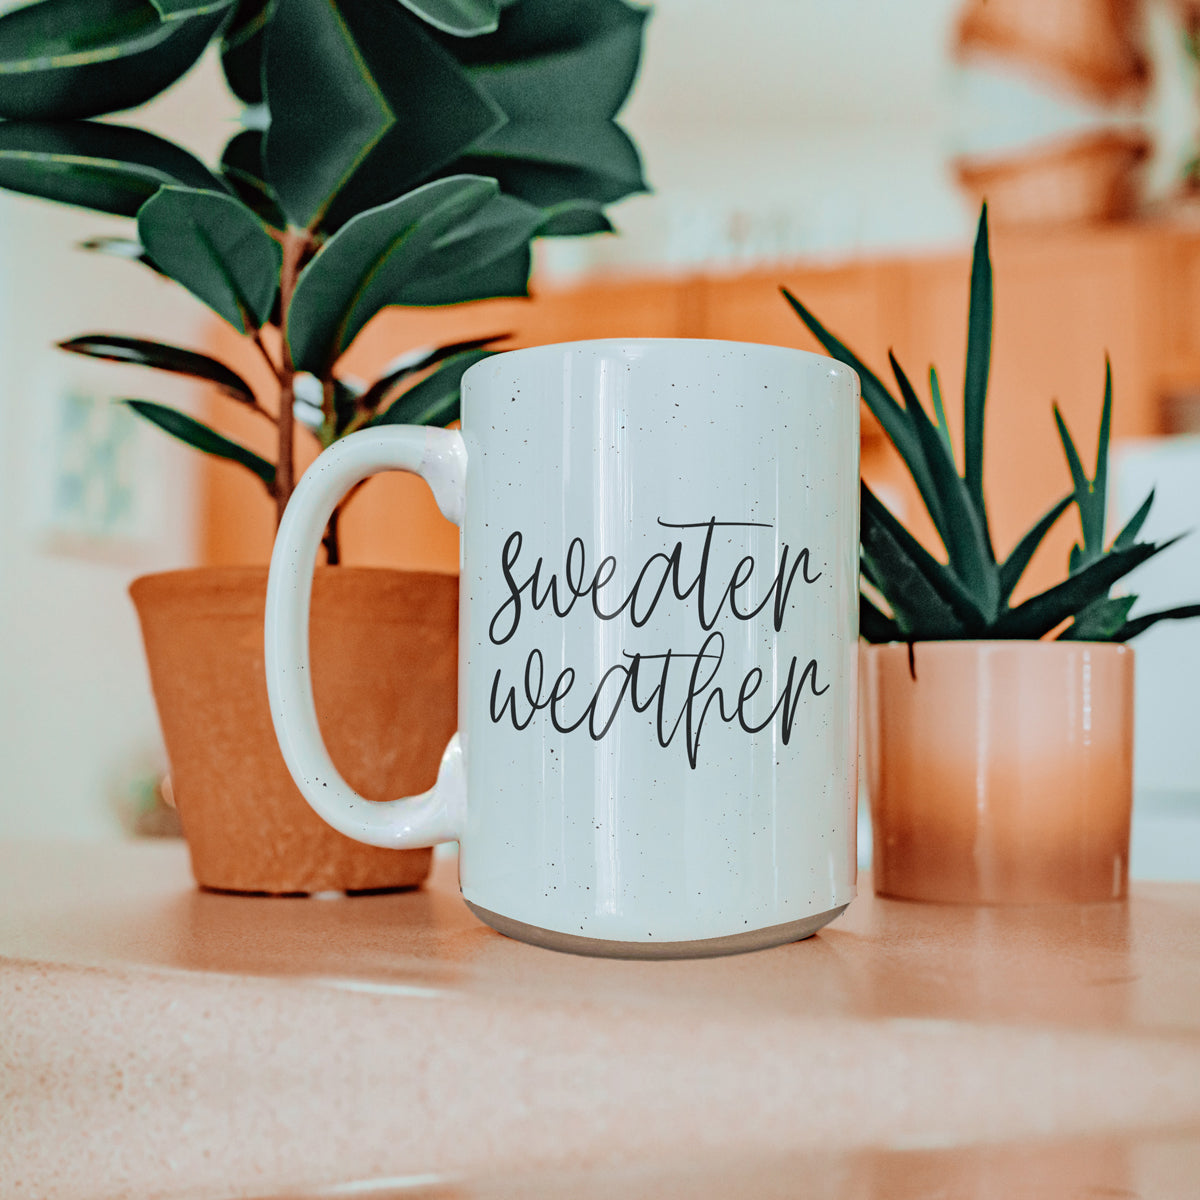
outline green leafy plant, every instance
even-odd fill
[[[143,398],[126,401],[134,412],[196,448],[244,466],[262,480],[281,514],[295,485],[294,437],[297,420],[323,447],[359,428],[383,423],[449,423],[458,417],[459,380],[495,339],[444,346],[395,362],[367,386],[345,378],[339,362],[364,326],[387,305],[439,306],[492,297],[527,295],[533,238],[610,232],[604,207],[645,187],[637,148],[614,120],[637,75],[646,12],[621,0],[42,0],[0,18],[0,184],[3,188],[136,220],[136,238],[92,238],[83,248],[132,260],[178,282],[252,344],[270,366],[273,396],[261,396],[231,367],[197,351],[124,335],[92,333],[59,344],[70,352],[196,377],[275,424],[277,451],[269,460],[182,412]],[[243,122],[212,169],[182,147],[136,127],[92,119],[136,107],[177,81],[216,39],[228,87],[244,106]],[[336,513],[326,537],[327,557],[338,561]]]
[[[971,639],[1072,639],[1122,642],[1162,620],[1200,616],[1199,604],[1130,617],[1137,596],[1111,596],[1113,585],[1176,540],[1159,543],[1137,541],[1153,500],[1153,492],[1110,544],[1104,545],[1108,455],[1112,401],[1111,367],[1107,367],[1095,473],[1089,480],[1060,411],[1053,410],[1073,481],[1073,491],[1055,502],[1002,560],[994,552],[983,488],[984,415],[991,358],[993,287],[986,204],[981,211],[972,260],[963,410],[963,468],[960,474],[949,432],[937,371],[929,369],[930,413],[892,352],[888,353],[900,400],[785,287],[782,292],[794,310],[830,355],[857,370],[863,398],[904,461],[945,549],[945,562],[926,549],[864,483],[861,487],[861,567],[864,590],[860,597],[860,630],[869,642]],[[1066,579],[1015,606],[1011,601],[1015,588],[1043,538],[1073,503],[1080,515],[1082,539],[1071,551]]]

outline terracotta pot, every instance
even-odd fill
[[[1151,147],[1148,139],[1141,134],[1106,130],[1058,140],[1006,155],[959,158],[954,165],[960,184],[978,203],[987,200],[990,219],[995,227],[1030,227],[1111,222],[1133,217],[1141,204],[1139,170]]]
[[[267,573],[265,568],[204,568],[141,577],[130,588],[141,622],[153,689],[170,763],[173,790],[198,884],[213,889],[274,894],[411,887],[420,883],[429,871],[432,853],[366,847],[332,830],[312,811],[294,787],[277,745],[265,690],[263,635]],[[432,787],[442,753],[456,726],[457,577],[447,575],[338,567],[318,568],[314,582],[311,625],[312,673],[318,716],[331,756],[349,783],[370,800],[386,800]]]
[[[1133,651],[1122,645],[1074,642],[917,642],[910,667],[907,645],[865,646],[862,661],[867,774],[872,816],[875,891],[882,895],[917,900],[989,904],[1114,900],[1126,896],[1132,791]]]
[[[954,45],[959,58],[997,57],[1066,86],[1073,91],[1106,104],[1143,98],[1150,80],[1150,66],[1143,47],[1141,0],[990,0],[965,0],[959,14]]]

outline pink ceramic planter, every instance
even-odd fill
[[[1118,900],[1126,896],[1132,791],[1133,651],[1122,645],[1075,642],[917,642],[910,661],[907,645],[874,645],[863,648],[863,693],[868,778],[873,826],[875,889],[881,895],[918,900],[989,904]]]

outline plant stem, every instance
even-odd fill
[[[367,480],[361,480],[352,487],[335,509],[328,523],[322,541],[326,554],[327,565],[334,565],[340,562],[340,519],[351,502],[366,484]]]
[[[337,419],[334,381],[331,375],[322,379],[323,393],[323,420],[318,439],[323,449],[332,444],[337,435]],[[327,524],[323,540],[327,565],[338,565],[340,560],[339,525],[341,508],[340,504],[333,512]]]
[[[341,506],[335,508],[329,519],[322,541],[326,556],[326,565],[339,565],[340,559],[339,524],[341,512]]]
[[[252,334],[252,340],[277,380],[280,379],[281,371],[279,366],[272,357],[262,337],[261,330],[255,329]]]
[[[337,417],[335,405],[335,385],[332,377],[322,379],[323,396],[322,407],[323,421],[320,438],[323,447],[328,447],[336,439],[336,429]]]
[[[303,257],[310,245],[310,235],[305,231],[288,230],[284,235],[280,287],[282,367],[279,372],[280,402],[278,417],[278,449],[275,494],[278,526],[295,485],[294,450],[294,384],[295,370],[287,337],[287,317]]]

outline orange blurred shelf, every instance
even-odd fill
[[[996,317],[985,468],[993,535],[1001,555],[1070,485],[1051,415],[1051,402],[1057,399],[1086,456],[1093,451],[1102,396],[1105,353],[1112,357],[1115,385],[1114,439],[1154,435],[1162,429],[1161,400],[1165,391],[1200,383],[1200,231],[1143,223],[1054,232],[1001,232],[994,237]],[[969,257],[963,253],[835,264],[793,264],[729,276],[599,279],[572,288],[537,287],[532,301],[491,301],[440,310],[387,310],[367,328],[344,365],[346,372],[366,377],[396,354],[414,346],[509,331],[513,346],[603,336],[716,337],[818,348],[778,292],[784,283],[883,376],[888,348],[893,348],[913,379],[924,380],[930,363],[937,365],[956,438],[965,344]],[[439,516],[426,488],[414,479],[392,476],[373,482],[353,504],[343,525],[346,560],[356,563],[456,570],[457,532]],[[266,562],[273,534],[273,509],[258,483],[227,463],[206,464],[203,513],[205,560],[213,563]],[[868,415],[863,422],[863,471],[935,549],[933,531],[880,428]],[[1076,531],[1066,518],[1047,540],[1027,574],[1025,589],[1059,578]],[[223,427],[265,451],[271,430],[252,415],[214,398]],[[255,358],[231,333],[214,330],[211,348],[252,373]]]

